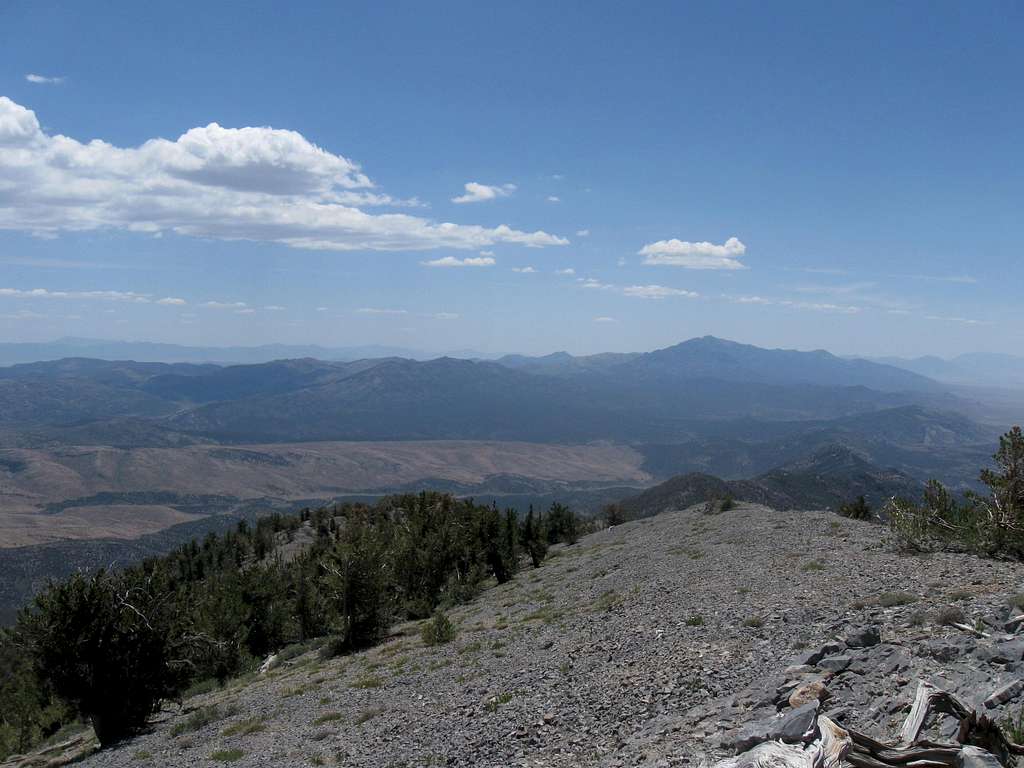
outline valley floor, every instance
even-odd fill
[[[239,766],[614,766],[695,764],[726,753],[721,735],[742,724],[744,709],[759,705],[733,693],[776,679],[800,652],[864,625],[880,626],[883,652],[908,659],[901,673],[872,678],[872,672],[840,673],[830,683],[846,716],[881,738],[893,733],[914,693],[914,676],[941,672],[941,665],[925,650],[940,641],[969,655],[960,630],[935,625],[925,617],[954,603],[970,617],[1006,616],[1008,595],[1020,589],[1023,573],[1018,565],[949,554],[905,556],[883,545],[885,529],[820,512],[777,512],[750,504],[710,516],[697,508],[631,523],[586,537],[574,546],[556,549],[541,569],[520,571],[513,582],[487,590],[478,600],[451,612],[460,632],[448,646],[423,647],[416,624],[402,625],[388,643],[363,653],[322,663],[314,653],[292,659],[264,677],[187,700],[183,712],[172,706],[142,737],[83,760],[83,768],[217,765],[217,759],[234,759]],[[1017,668],[968,657],[979,678],[951,675],[947,683],[973,699],[986,696]],[[216,705],[216,719],[193,730],[184,725],[192,711]],[[888,705],[852,706],[865,689]]]

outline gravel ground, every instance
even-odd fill
[[[773,715],[796,684],[823,679],[833,694],[825,710],[882,737],[898,726],[920,676],[972,694],[979,704],[997,687],[1015,681],[1024,648],[1012,660],[990,652],[993,643],[1004,638],[1009,596],[1023,589],[1020,565],[949,554],[908,557],[885,545],[885,529],[822,512],[779,512],[746,503],[731,511],[711,516],[696,508],[619,526],[555,549],[550,560],[450,613],[460,630],[452,644],[424,648],[415,623],[398,627],[390,642],[359,655],[322,662],[313,653],[293,659],[264,677],[188,700],[182,710],[172,706],[145,735],[81,761],[83,768],[217,765],[220,756],[239,766],[663,766],[697,764],[733,752],[741,729]],[[878,627],[882,642],[851,651],[842,643],[826,647],[824,657],[849,657],[850,663],[838,672],[817,667],[816,648],[866,627]],[[933,622],[936,613],[954,604],[972,621],[986,618],[993,627],[985,641]],[[182,726],[196,709],[217,706],[219,718],[191,731]],[[1015,706],[1015,693],[996,712]]]

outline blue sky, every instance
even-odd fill
[[[0,13],[0,341],[45,340],[67,335],[219,345],[264,343],[387,344],[421,349],[540,353],[651,349],[707,333],[768,346],[826,348],[840,353],[909,355],[1021,350],[1024,337],[1020,303],[1024,154],[1021,149],[1024,8],[1014,3],[559,3],[301,3],[60,4],[12,2]]]

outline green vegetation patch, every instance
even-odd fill
[[[239,736],[243,736],[263,731],[267,728],[263,717],[253,717],[233,724],[222,731],[222,736],[226,737]]]
[[[244,752],[240,749],[236,748],[220,750],[213,752],[210,756],[212,760],[220,762],[234,762],[239,760],[244,756]]]
[[[217,705],[213,705],[200,708],[191,713],[186,719],[177,723],[171,728],[170,733],[173,738],[183,734],[197,731],[232,714],[232,712],[223,712]]]

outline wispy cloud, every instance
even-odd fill
[[[622,291],[624,295],[636,298],[659,300],[671,297],[697,298],[700,295],[696,292],[654,284],[650,285],[633,285],[623,287]]]
[[[768,298],[756,295],[723,295],[722,299],[739,304],[754,304],[768,306],[775,306],[794,309],[849,314],[856,314],[862,312],[862,307],[854,305],[825,302],[801,301],[788,299]]]
[[[469,182],[464,185],[465,194],[451,198],[453,202],[459,204],[475,203],[488,201],[510,196],[517,188],[515,184],[491,185],[482,184],[477,182]]]
[[[546,197],[547,202],[554,203],[560,203],[561,201],[560,197],[552,195],[550,195]]]
[[[50,236],[65,231],[117,230],[152,234],[171,232],[190,237],[267,242],[303,249],[345,251],[397,251],[447,248],[479,250],[502,242],[532,247],[566,245],[569,240],[541,231],[518,231],[506,225],[491,227],[440,222],[400,213],[369,214],[364,208],[398,203],[380,191],[355,161],[321,148],[294,131],[262,127],[225,128],[215,123],[191,129],[173,141],[155,138],[133,148],[122,148],[101,140],[82,143],[70,137],[50,135],[43,130],[34,112],[0,95],[0,178],[5,179],[4,205],[0,207],[0,228]]]
[[[404,315],[408,314],[408,310],[402,309],[380,308],[370,307],[363,307],[355,310],[358,314],[381,315]]]
[[[454,320],[459,319],[460,315],[456,313],[446,312],[440,312],[429,315],[435,319],[442,320]]]
[[[678,239],[663,240],[645,245],[638,253],[645,257],[643,263],[647,265],[663,265],[684,267],[690,269],[713,270],[736,270],[746,268],[738,259],[746,252],[746,247],[737,237],[730,237],[725,243],[720,245],[704,241],[698,242],[682,241]]]
[[[556,269],[554,274],[569,276],[573,276],[577,273],[574,268],[563,268],[561,269]]]
[[[44,84],[57,85],[62,84],[66,81],[66,77],[46,76],[33,73],[25,74],[25,80],[30,83],[37,84]]]
[[[237,310],[249,308],[246,302],[237,301],[233,302],[228,302],[213,300],[204,302],[201,306],[206,308],[218,310]]]
[[[977,278],[967,275],[938,275],[916,274],[891,274],[886,276],[893,279],[904,279],[924,281],[971,285],[980,282]]]
[[[28,310],[20,310],[16,312],[7,314],[0,314],[0,319],[16,321],[21,321],[41,319],[47,318],[47,315]]]
[[[451,256],[447,256],[437,259],[419,262],[424,266],[445,268],[448,267],[484,267],[496,265],[496,260],[490,256],[486,256],[459,258]]]
[[[525,274],[533,274],[538,271],[532,266],[525,266],[523,267],[513,267],[512,270],[513,272]]]
[[[617,322],[616,318],[608,316],[599,316],[593,318],[593,322],[598,323],[613,323]]]
[[[576,236],[581,237],[589,237],[590,233],[590,229],[580,229],[575,232]]]
[[[51,290],[42,288],[30,289],[0,288],[0,297],[6,297],[36,299],[74,299],[111,301],[137,303],[149,303],[153,300],[150,295],[128,291],[108,290],[91,290],[87,291],[69,290]]]
[[[157,300],[157,304],[169,306],[183,306],[187,304],[186,300],[181,298],[175,297],[165,297]]]
[[[286,307],[279,305],[268,305],[263,307],[264,310],[278,312],[282,311],[286,311]]]
[[[583,288],[593,290],[615,292],[633,298],[657,300],[673,297],[698,298],[700,294],[694,291],[655,284],[643,285],[629,285],[623,286],[603,282],[594,278],[577,278],[577,282]]]

